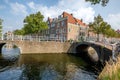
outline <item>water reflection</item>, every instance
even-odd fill
[[[11,68],[10,68],[2,72],[0,72],[0,80],[20,80],[21,75],[23,70],[19,67],[13,67]]]
[[[95,80],[95,75],[93,73],[85,71],[79,68],[74,64],[70,64],[66,66],[67,68],[66,67],[67,70],[64,80],[81,80],[79,79],[86,80]],[[93,77],[93,75],[94,75],[94,76]]]
[[[20,52],[19,48],[15,47],[16,46],[9,44],[7,44],[3,46],[1,56],[5,59],[10,61],[14,61],[19,58]]]
[[[92,72],[86,71],[85,67],[88,66],[83,60],[78,57],[73,56],[65,54],[42,54],[38,55],[20,55],[19,60],[17,62],[10,66],[10,68],[5,70],[1,72],[0,73],[0,80],[96,80],[96,75]]]
[[[50,66],[47,66],[43,72],[43,73],[40,74],[41,80],[63,80],[63,76],[58,72],[56,71],[54,66],[52,65],[48,65]]]
[[[80,58],[68,55],[62,54],[43,54],[39,55],[22,55],[20,58],[19,62],[19,66],[20,66],[24,65],[24,69],[22,75],[20,79],[23,80],[89,80],[87,79],[91,80],[95,80],[96,76],[94,73],[85,71],[86,70],[82,70],[84,66],[88,66],[87,65],[84,61],[83,62]]]
[[[20,53],[19,49],[16,47],[14,47],[10,45],[5,45],[4,47],[3,45],[2,52],[1,54],[0,52],[0,72],[6,71],[7,70],[11,68],[11,66],[15,64],[16,62],[16,60],[18,60]]]

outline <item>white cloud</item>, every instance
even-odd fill
[[[44,15],[46,19],[49,17],[53,17],[53,18],[58,16],[59,15],[64,11],[71,13],[77,18],[81,19],[82,17],[83,21],[84,21],[88,23],[89,22],[93,21],[94,16],[95,12],[92,7],[89,7],[88,3],[87,3],[83,0],[60,0],[58,3],[58,4],[48,7],[43,5],[34,3],[35,2],[30,2],[27,4],[32,11],[35,12],[39,11]]]
[[[15,2],[17,3],[11,3],[10,5],[12,10],[10,11],[14,14],[19,15],[24,15],[24,16],[28,14],[26,6],[22,4]]]
[[[0,5],[0,10],[6,8],[6,6],[2,5]]]
[[[35,9],[35,3],[34,2],[30,2],[29,4],[28,2],[28,6],[32,9]]]
[[[120,13],[116,14],[109,14],[106,20],[111,26],[113,28],[116,30],[116,29],[120,29]]]

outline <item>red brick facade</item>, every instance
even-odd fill
[[[53,18],[55,19],[48,18],[47,23],[48,21],[49,30],[49,34],[50,38],[54,37],[58,40],[61,40],[66,41],[71,39],[74,40],[79,40],[77,39],[81,36],[87,36],[87,30],[88,26],[84,23],[83,24],[82,20],[78,19],[73,16],[73,14],[70,14],[66,12],[64,12],[59,16],[57,17],[59,18]]]

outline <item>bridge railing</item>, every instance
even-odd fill
[[[13,40],[26,41],[38,41],[36,42],[45,41],[58,41],[63,42],[67,40],[63,37],[53,37],[49,36],[51,37],[47,36],[37,36],[27,35],[23,36],[19,35],[13,35],[15,36],[11,39]]]
[[[95,37],[86,37],[86,39],[85,40],[89,42],[89,41],[93,41],[93,42],[97,41],[97,38]]]
[[[13,35],[12,38],[6,40],[15,40],[24,41],[22,40],[27,41],[39,41],[37,42],[44,41],[58,41],[63,42],[68,40],[64,37],[60,37],[46,36],[42,36],[28,35],[23,36],[21,35]],[[118,39],[114,38],[110,40],[105,40],[103,39],[102,41],[102,38],[100,42],[102,43],[109,44],[113,42],[117,42],[120,41],[120,39]],[[97,41],[97,37],[90,37],[92,36],[86,37],[84,35],[83,39],[84,37],[84,41],[91,42],[96,42]],[[82,39],[82,37],[79,38]],[[77,38],[76,37],[76,39],[77,39]],[[81,39],[81,41],[82,41],[82,40]]]

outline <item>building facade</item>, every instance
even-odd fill
[[[3,39],[6,40],[13,40],[14,35],[13,32],[9,31],[7,32],[3,35]]]
[[[59,18],[55,18],[51,19],[53,18],[48,18],[47,22],[48,24],[49,30],[48,28],[49,32],[50,39],[55,38],[57,39],[55,40],[60,40],[64,41],[71,40],[78,40],[82,37],[84,37],[88,35],[88,26],[84,23],[82,22],[82,18],[81,20],[74,17],[73,14],[70,14],[66,12],[63,12],[62,14],[57,17]]]

